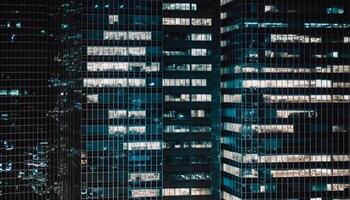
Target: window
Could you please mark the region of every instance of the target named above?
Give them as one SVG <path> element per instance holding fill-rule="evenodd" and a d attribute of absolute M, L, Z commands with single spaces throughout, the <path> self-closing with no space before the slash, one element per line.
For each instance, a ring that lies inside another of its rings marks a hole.
<path fill-rule="evenodd" d="M 210 34 L 204 34 L 192 33 L 191 36 L 191 40 L 194 41 L 211 41 L 212 39 L 212 35 Z"/>
<path fill-rule="evenodd" d="M 128 111 L 128 118 L 130 118 L 141 119 L 146 117 L 146 111 L 142 110 L 140 111 Z"/>
<path fill-rule="evenodd" d="M 277 6 L 273 5 L 265 5 L 264 12 L 267 13 L 267 12 L 276 13 L 278 12 L 278 10 Z"/>
<path fill-rule="evenodd" d="M 212 24 L 212 19 L 204 18 L 192 18 L 191 21 L 192 26 L 211 26 Z"/>
<path fill-rule="evenodd" d="M 129 175 L 129 181 L 155 181 L 160 180 L 160 174 L 158 173 L 132 173 L 130 174 Z"/>
<path fill-rule="evenodd" d="M 163 3 L 163 10 L 188 10 L 186 11 L 191 10 L 196 11 L 197 9 L 197 4 L 195 3 Z"/>
<path fill-rule="evenodd" d="M 166 72 L 167 71 L 190 71 L 190 64 L 172 64 L 164 66 Z"/>
<path fill-rule="evenodd" d="M 272 43 L 320 43 L 322 42 L 322 38 L 320 37 L 312 37 L 305 35 L 286 34 L 285 34 L 271 34 L 271 38 L 270 38 Z"/>
<path fill-rule="evenodd" d="M 108 129 L 108 133 L 111 135 L 121 135 L 126 134 L 126 132 L 127 128 L 124 126 L 109 126 Z M 117 116 L 116 118 L 118 118 Z"/>
<path fill-rule="evenodd" d="M 144 79 L 136 79 L 128 78 L 130 79 L 125 78 L 117 79 L 105 78 L 107 79 L 99 78 L 85 78 L 83 82 L 84 87 L 129 87 L 142 87 L 146 86 L 146 80 Z"/>
<path fill-rule="evenodd" d="M 146 48 L 144 47 L 111 47 L 93 46 L 89 46 L 91 47 L 87 47 L 87 55 L 98 56 L 105 56 L 103 55 L 112 56 L 129 56 L 127 55 L 135 56 L 146 55 Z"/>
<path fill-rule="evenodd" d="M 86 103 L 98 103 L 98 94 L 90 94 L 86 96 Z"/>
<path fill-rule="evenodd" d="M 118 119 L 127 118 L 127 110 L 109 110 L 108 113 L 108 118 L 111 119 Z"/>
<path fill-rule="evenodd" d="M 350 43 L 350 37 L 344 37 L 344 38 L 343 42 L 346 43 Z"/>
<path fill-rule="evenodd" d="M 163 195 L 166 196 L 189 196 L 190 194 L 190 188 L 166 188 L 164 189 L 163 190 Z"/>
<path fill-rule="evenodd" d="M 206 117 L 206 111 L 204 110 L 191 110 L 191 117 L 197 117 L 201 118 Z"/>
<path fill-rule="evenodd" d="M 103 39 L 106 40 L 150 40 L 152 39 L 152 35 L 151 32 L 136 32 L 128 31 L 130 32 L 124 31 L 104 31 L 103 34 Z"/>
<path fill-rule="evenodd" d="M 191 188 L 191 195 L 194 196 L 205 195 L 209 195 L 211 194 L 211 190 L 208 188 Z"/>
<path fill-rule="evenodd" d="M 159 71 L 159 68 L 160 64 L 156 62 L 149 63 L 133 62 L 88 62 L 87 65 L 87 70 L 90 71 Z"/>
<path fill-rule="evenodd" d="M 124 149 L 131 150 L 159 150 L 161 147 L 161 143 L 159 142 L 132 142 L 128 143 L 123 143 Z"/>
<path fill-rule="evenodd" d="M 111 25 L 115 23 L 118 23 L 119 21 L 119 16 L 117 15 L 109 15 L 109 24 L 111 24 Z"/>
<path fill-rule="evenodd" d="M 190 86 L 190 79 L 163 79 L 163 86 Z"/>
<path fill-rule="evenodd" d="M 191 101 L 196 102 L 211 102 L 211 95 L 209 94 L 192 94 L 191 97 Z"/>
<path fill-rule="evenodd" d="M 194 56 L 209 56 L 211 52 L 209 50 L 205 49 L 191 49 L 191 55 Z"/>
<path fill-rule="evenodd" d="M 190 50 L 164 50 L 163 53 L 163 55 L 168 56 L 190 56 Z"/>
<path fill-rule="evenodd" d="M 188 94 L 174 94 L 170 95 L 165 95 L 164 97 L 166 102 L 186 102 L 190 101 L 190 95 Z"/>
<path fill-rule="evenodd" d="M 191 65 L 192 71 L 211 71 L 212 69 L 212 65 L 210 64 L 193 64 Z"/>
<path fill-rule="evenodd" d="M 128 133 L 131 134 L 145 134 L 146 132 L 146 127 L 144 126 L 130 126 L 128 129 Z"/>
<path fill-rule="evenodd" d="M 179 25 L 186 26 L 190 25 L 190 18 L 163 18 L 163 25 Z"/>
<path fill-rule="evenodd" d="M 191 81 L 191 85 L 194 86 L 207 86 L 207 80 L 205 79 L 192 79 Z"/>
<path fill-rule="evenodd" d="M 156 197 L 160 195 L 160 191 L 157 189 L 134 189 L 132 190 L 131 191 L 131 195 L 133 198 L 150 197 Z"/>

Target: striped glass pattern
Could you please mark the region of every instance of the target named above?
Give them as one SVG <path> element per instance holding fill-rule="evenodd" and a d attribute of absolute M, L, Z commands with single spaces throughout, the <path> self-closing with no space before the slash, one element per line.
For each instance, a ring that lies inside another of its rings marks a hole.
<path fill-rule="evenodd" d="M 279 1 L 269 0 L 222 0 L 221 5 L 221 45 L 222 49 L 221 86 L 222 95 L 221 172 L 222 176 L 221 187 L 221 199 L 308 199 L 312 200 L 333 199 L 349 199 L 350 168 L 349 135 L 350 70 L 349 53 L 350 3 L 342 0 L 319 0 L 297 1 L 283 0 Z"/>

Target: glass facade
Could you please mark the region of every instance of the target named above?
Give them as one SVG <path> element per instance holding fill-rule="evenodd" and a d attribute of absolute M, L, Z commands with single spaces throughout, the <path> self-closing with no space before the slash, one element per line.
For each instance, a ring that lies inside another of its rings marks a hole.
<path fill-rule="evenodd" d="M 215 140 L 219 132 L 217 125 L 219 120 L 219 96 L 215 87 L 219 85 L 219 62 L 218 47 L 214 41 L 218 41 L 219 33 L 219 17 L 218 8 L 219 2 L 216 3 L 217 8 L 212 7 L 215 1 L 203 0 L 199 1 L 195 0 L 181 2 L 177 1 L 167 0 L 163 2 L 163 60 L 163 80 L 162 80 L 164 95 L 163 117 L 164 131 L 163 139 L 164 143 L 163 148 L 163 199 L 196 199 L 200 200 L 213 199 L 219 192 L 213 192 L 213 179 L 217 175 L 214 171 L 214 163 L 217 159 L 218 152 L 215 151 L 217 147 Z"/>
<path fill-rule="evenodd" d="M 162 57 L 161 53 L 162 45 L 161 33 L 162 29 L 161 19 L 162 7 L 161 2 L 156 0 L 118 1 L 104 1 L 90 0 L 83 1 L 82 16 L 82 75 L 81 79 L 82 87 L 81 174 L 81 199 L 161 199 L 162 191 L 162 87 L 162 75 L 161 71 Z"/>
<path fill-rule="evenodd" d="M 349 46 L 347 42 L 349 22 L 349 3 L 341 0 L 315 1 L 262 1 L 222 0 L 221 5 L 221 59 L 222 63 L 221 72 L 222 111 L 221 136 L 221 199 L 305 199 L 316 200 L 329 199 L 349 199 L 350 178 L 349 123 L 348 113 L 349 109 Z"/>

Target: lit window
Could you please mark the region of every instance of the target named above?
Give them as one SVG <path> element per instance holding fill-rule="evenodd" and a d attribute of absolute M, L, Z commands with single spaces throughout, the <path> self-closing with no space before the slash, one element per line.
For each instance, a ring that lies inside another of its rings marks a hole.
<path fill-rule="evenodd" d="M 131 197 L 135 198 L 148 197 L 156 197 L 160 195 L 160 191 L 157 189 L 132 189 L 131 192 Z"/>
<path fill-rule="evenodd" d="M 206 49 L 191 49 L 191 55 L 194 56 L 208 56 L 210 55 L 210 51 L 209 51 Z"/>
<path fill-rule="evenodd" d="M 111 119 L 118 119 L 127 118 L 127 110 L 109 110 L 108 113 L 108 118 Z"/>
<path fill-rule="evenodd" d="M 165 95 L 164 98 L 166 102 L 186 102 L 190 101 L 190 95 L 188 94 L 174 94 L 170 95 Z"/>
<path fill-rule="evenodd" d="M 191 81 L 191 85 L 194 86 L 207 86 L 207 80 L 205 79 L 192 79 Z"/>
<path fill-rule="evenodd" d="M 212 69 L 212 65 L 210 64 L 192 64 L 191 67 L 192 71 L 211 71 Z"/>
<path fill-rule="evenodd" d="M 204 18 L 192 18 L 191 21 L 192 26 L 211 26 L 212 24 L 212 19 Z"/>
<path fill-rule="evenodd" d="M 190 188 L 166 188 L 164 189 L 163 190 L 163 195 L 166 196 L 189 196 L 190 194 Z"/>
<path fill-rule="evenodd" d="M 193 10 L 193 11 L 197 10 L 197 4 L 195 3 L 190 3 L 192 4 L 188 3 L 163 3 L 163 10 L 188 10 L 186 11 Z"/>
<path fill-rule="evenodd" d="M 129 181 L 155 181 L 160 180 L 160 174 L 158 173 L 130 173 L 129 176 Z"/>
<path fill-rule="evenodd" d="M 350 43 L 350 37 L 344 37 L 344 43 Z"/>
<path fill-rule="evenodd" d="M 278 10 L 277 6 L 273 5 L 265 5 L 264 12 L 270 12 L 274 13 L 278 12 Z"/>
<path fill-rule="evenodd" d="M 190 25 L 190 18 L 163 18 L 163 25 L 181 25 L 186 26 Z"/>
<path fill-rule="evenodd" d="M 192 33 L 191 36 L 191 40 L 194 41 L 211 41 L 212 39 L 212 35 L 210 34 L 202 34 Z"/>
<path fill-rule="evenodd" d="M 190 86 L 190 79 L 163 79 L 163 86 Z"/>
<path fill-rule="evenodd" d="M 126 134 L 126 127 L 124 126 L 109 126 L 108 129 L 108 133 L 111 135 L 121 135 Z"/>
<path fill-rule="evenodd" d="M 90 94 L 86 96 L 86 103 L 98 103 L 98 94 Z"/>
<path fill-rule="evenodd" d="M 93 46 L 89 46 L 91 47 L 87 47 L 87 55 L 100 56 L 105 56 L 103 55 L 112 56 L 129 56 L 127 55 L 135 56 L 146 55 L 146 48 L 144 47 L 111 47 Z"/>
<path fill-rule="evenodd" d="M 146 80 L 144 79 L 136 79 L 128 78 L 130 79 L 124 78 L 118 79 L 114 79 L 108 78 L 110 79 L 96 78 L 85 78 L 83 82 L 84 87 L 129 87 L 145 87 L 146 85 Z"/>
<path fill-rule="evenodd" d="M 312 37 L 305 35 L 286 34 L 271 34 L 271 42 L 276 43 L 320 43 L 322 42 L 322 38 L 320 37 Z"/>
<path fill-rule="evenodd" d="M 103 35 L 103 39 L 106 40 L 150 40 L 152 39 L 152 35 L 151 32 L 136 32 L 128 31 L 130 32 L 124 31 L 104 31 Z"/>
<path fill-rule="evenodd" d="M 109 24 L 112 24 L 120 22 L 119 21 L 119 16 L 117 15 L 109 15 Z"/>
<path fill-rule="evenodd" d="M 124 143 L 124 149 L 131 150 L 157 150 L 161 149 L 161 143 L 159 142 L 132 142 L 128 143 Z"/>
<path fill-rule="evenodd" d="M 209 195 L 211 194 L 211 190 L 208 188 L 191 188 L 191 195 L 194 196 L 205 195 Z"/>
<path fill-rule="evenodd" d="M 192 94 L 191 97 L 191 101 L 196 102 L 211 102 L 211 95 L 209 94 Z"/>
<path fill-rule="evenodd" d="M 143 111 L 128 111 L 128 118 L 130 118 L 141 119 L 146 117 L 146 111 L 142 110 Z"/>
<path fill-rule="evenodd" d="M 131 134 L 145 134 L 146 132 L 146 127 L 144 126 L 130 126 L 128 129 L 128 133 Z"/>

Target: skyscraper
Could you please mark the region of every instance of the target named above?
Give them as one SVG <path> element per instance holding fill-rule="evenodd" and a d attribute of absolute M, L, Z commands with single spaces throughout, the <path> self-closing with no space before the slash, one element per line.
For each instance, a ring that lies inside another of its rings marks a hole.
<path fill-rule="evenodd" d="M 83 65 L 82 76 L 83 85 L 82 92 L 82 124 L 81 147 L 81 199 L 161 199 L 162 179 L 162 80 L 161 65 L 162 59 L 161 50 L 162 46 L 161 23 L 161 2 L 157 0 L 140 0 L 136 1 L 83 1 L 82 24 L 83 37 L 82 44 L 83 52 L 82 61 Z"/>
<path fill-rule="evenodd" d="M 212 194 L 213 182 L 217 174 L 214 174 L 214 164 L 217 160 L 216 143 L 212 141 L 219 132 L 217 124 L 219 124 L 219 90 L 214 88 L 219 85 L 219 57 L 217 41 L 219 41 L 219 21 L 218 2 L 210 0 L 200 0 L 183 1 L 165 0 L 163 4 L 163 90 L 164 97 L 163 114 L 164 133 L 163 138 L 163 178 L 163 199 L 215 199 Z"/>
<path fill-rule="evenodd" d="M 221 69 L 222 113 L 221 148 L 222 158 L 222 199 L 349 199 L 350 178 L 349 121 L 348 113 L 350 104 L 349 79 L 350 75 L 349 52 L 350 4 L 346 1 L 337 0 L 321 1 L 317 0 L 303 1 L 262 1 L 222 0 L 221 5 L 222 28 L 221 26 L 222 65 Z"/>
<path fill-rule="evenodd" d="M 58 88 L 53 85 L 58 68 L 53 64 L 55 51 L 49 48 L 53 45 L 54 38 L 50 33 L 51 29 L 49 23 L 50 14 L 49 1 L 23 1 L 19 0 L 9 1 L 5 0 L 0 2 L 0 35 L 1 39 L 0 50 L 0 75 L 1 79 L 0 90 L 0 199 L 58 199 L 64 189 L 60 179 L 63 175 L 60 169 L 60 132 L 58 126 L 58 111 L 57 98 L 60 92 Z"/>

